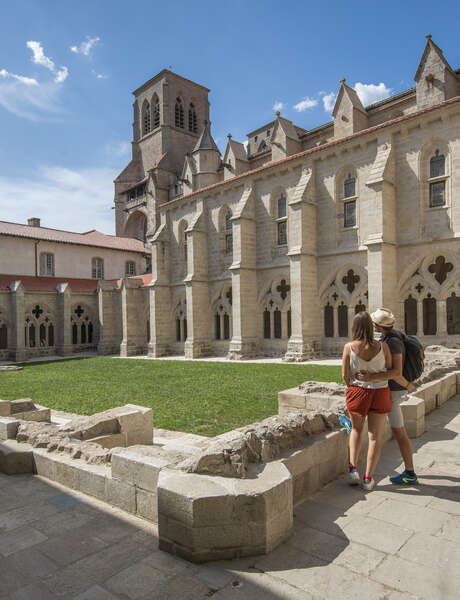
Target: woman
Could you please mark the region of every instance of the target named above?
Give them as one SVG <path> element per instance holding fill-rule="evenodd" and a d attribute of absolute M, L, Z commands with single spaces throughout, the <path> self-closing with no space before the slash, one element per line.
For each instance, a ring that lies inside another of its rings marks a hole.
<path fill-rule="evenodd" d="M 386 414 L 391 412 L 391 400 L 387 378 L 370 381 L 360 381 L 356 375 L 363 373 L 380 373 L 391 369 L 392 365 L 391 353 L 386 343 L 382 343 L 374 340 L 374 329 L 370 315 L 365 311 L 357 313 L 353 320 L 351 342 L 344 346 L 342 361 L 342 376 L 347 386 L 346 401 L 351 420 L 352 426 L 349 442 L 350 455 L 349 476 L 351 485 L 359 484 L 360 478 L 357 469 L 358 459 L 361 447 L 361 440 L 363 427 L 366 416 L 368 417 L 368 434 L 369 442 L 366 469 L 362 485 L 365 490 L 370 491 L 375 485 L 373 475 L 379 459 L 382 442 L 382 436 Z"/>

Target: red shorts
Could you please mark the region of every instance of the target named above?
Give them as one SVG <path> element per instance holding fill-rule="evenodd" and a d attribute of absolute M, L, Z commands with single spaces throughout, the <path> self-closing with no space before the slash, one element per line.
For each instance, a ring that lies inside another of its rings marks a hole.
<path fill-rule="evenodd" d="M 364 417 L 370 412 L 381 413 L 385 414 L 391 412 L 391 397 L 389 387 L 373 389 L 369 388 L 365 388 L 358 386 L 351 386 L 347 388 L 346 399 L 347 408 L 349 413 Z"/>

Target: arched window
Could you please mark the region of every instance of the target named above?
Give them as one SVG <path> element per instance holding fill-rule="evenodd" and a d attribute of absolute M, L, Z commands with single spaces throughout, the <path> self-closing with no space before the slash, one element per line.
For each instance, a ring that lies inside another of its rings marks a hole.
<path fill-rule="evenodd" d="M 356 178 L 349 173 L 343 184 L 343 212 L 344 216 L 343 227 L 346 228 L 356 226 Z"/>
<path fill-rule="evenodd" d="M 221 314 L 217 313 L 215 315 L 215 339 L 220 340 L 221 338 L 221 322 L 220 315 Z"/>
<path fill-rule="evenodd" d="M 177 99 L 176 97 L 175 112 L 175 126 L 183 129 L 184 127 L 184 110 L 182 102 L 182 100 L 178 97 Z"/>
<path fill-rule="evenodd" d="M 445 156 L 437 149 L 434 154 L 430 159 L 429 179 L 430 183 L 430 207 L 438 207 L 446 205 L 446 179 Z"/>
<path fill-rule="evenodd" d="M 50 253 L 40 253 L 40 276 L 44 276 L 53 277 L 55 273 L 54 260 L 54 254 Z"/>
<path fill-rule="evenodd" d="M 150 105 L 149 103 L 146 99 L 143 104 L 142 113 L 142 134 L 145 135 L 149 133 L 151 129 L 151 122 Z"/>
<path fill-rule="evenodd" d="M 365 305 L 360 302 L 356 305 L 355 306 L 355 314 L 357 314 L 360 312 L 364 312 L 366 309 Z"/>
<path fill-rule="evenodd" d="M 282 335 L 281 318 L 281 312 L 277 307 L 274 312 L 274 338 L 281 339 Z"/>
<path fill-rule="evenodd" d="M 73 323 L 72 328 L 72 344 L 77 344 L 78 342 L 78 328 L 76 323 Z"/>
<path fill-rule="evenodd" d="M 228 313 L 224 313 L 223 317 L 224 335 L 224 339 L 226 340 L 230 339 L 230 321 Z"/>
<path fill-rule="evenodd" d="M 190 132 L 197 133 L 198 128 L 197 123 L 197 117 L 195 108 L 193 104 L 194 103 L 190 103 L 188 114 L 188 127 Z"/>
<path fill-rule="evenodd" d="M 339 337 L 348 337 L 348 306 L 344 305 L 343 300 L 338 307 L 338 333 Z"/>
<path fill-rule="evenodd" d="M 150 325 L 150 320 L 148 319 L 146 323 L 146 335 L 147 343 L 150 343 L 151 338 Z"/>
<path fill-rule="evenodd" d="M 290 307 L 287 312 L 287 337 L 290 338 L 292 333 L 292 315 Z"/>
<path fill-rule="evenodd" d="M 232 223 L 231 219 L 232 217 L 232 213 L 230 210 L 226 213 L 225 220 L 225 250 L 226 254 L 231 254 L 233 251 L 233 244 Z"/>
<path fill-rule="evenodd" d="M 7 349 L 8 347 L 8 332 L 6 324 L 2 324 L 0 327 L 0 349 Z"/>
<path fill-rule="evenodd" d="M 450 335 L 456 335 L 460 334 L 460 297 L 455 296 L 457 295 L 453 292 L 446 302 L 447 322 L 447 333 Z"/>
<path fill-rule="evenodd" d="M 333 307 L 328 303 L 324 308 L 324 327 L 325 337 L 334 337 L 334 330 Z"/>
<path fill-rule="evenodd" d="M 181 341 L 181 320 L 178 318 L 176 318 L 176 341 L 179 342 Z"/>
<path fill-rule="evenodd" d="M 82 344 L 86 344 L 87 340 L 86 335 L 86 325 L 87 324 L 83 323 L 81 325 L 81 342 Z"/>
<path fill-rule="evenodd" d="M 160 104 L 158 98 L 155 97 L 153 101 L 152 116 L 153 114 L 153 127 L 154 129 L 160 126 Z"/>
<path fill-rule="evenodd" d="M 104 263 L 103 259 L 95 257 L 96 258 L 92 258 L 92 278 L 95 279 L 104 279 Z"/>
<path fill-rule="evenodd" d="M 52 323 L 50 323 L 48 327 L 48 346 L 50 347 L 54 347 L 54 327 Z"/>
<path fill-rule="evenodd" d="M 266 339 L 270 339 L 271 337 L 270 315 L 270 313 L 267 308 L 266 310 L 265 308 L 263 315 L 264 333 L 264 338 Z"/>
<path fill-rule="evenodd" d="M 404 302 L 405 327 L 405 331 L 407 335 L 417 335 L 417 300 L 410 295 Z"/>
<path fill-rule="evenodd" d="M 436 302 L 435 298 L 434 298 L 429 294 L 423 301 L 423 330 L 424 335 L 436 335 L 437 327 Z"/>
<path fill-rule="evenodd" d="M 276 216 L 277 224 L 277 245 L 280 246 L 287 245 L 287 222 L 286 201 L 286 197 L 283 192 L 277 199 L 277 218 Z"/>
<path fill-rule="evenodd" d="M 30 324 L 29 329 L 29 345 L 31 348 L 36 347 L 35 332 L 36 331 L 35 328 L 34 324 Z"/>
<path fill-rule="evenodd" d="M 134 276 L 136 273 L 135 262 L 133 261 L 128 261 L 126 262 L 125 271 L 126 275 L 130 276 Z"/>
<path fill-rule="evenodd" d="M 47 341 L 46 328 L 44 323 L 42 323 L 39 328 L 39 337 L 40 347 L 43 347 L 47 345 Z"/>

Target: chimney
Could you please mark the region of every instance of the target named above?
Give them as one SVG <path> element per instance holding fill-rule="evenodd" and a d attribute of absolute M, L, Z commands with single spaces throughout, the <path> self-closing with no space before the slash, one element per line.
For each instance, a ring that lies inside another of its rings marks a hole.
<path fill-rule="evenodd" d="M 40 227 L 40 218 L 32 217 L 34 218 L 29 218 L 27 222 L 28 226 L 33 227 Z"/>

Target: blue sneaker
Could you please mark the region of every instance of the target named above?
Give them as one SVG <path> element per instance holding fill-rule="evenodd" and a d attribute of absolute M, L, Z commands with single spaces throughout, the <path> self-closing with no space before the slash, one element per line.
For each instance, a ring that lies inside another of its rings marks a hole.
<path fill-rule="evenodd" d="M 350 420 L 344 416 L 340 416 L 339 418 L 339 422 L 346 430 L 348 435 L 349 434 L 350 434 L 352 430 L 352 425 Z"/>
<path fill-rule="evenodd" d="M 402 473 L 396 476 L 390 478 L 391 483 L 399 485 L 412 485 L 417 483 L 418 481 L 416 474 L 412 475 L 408 474 L 407 471 L 403 471 Z"/>

